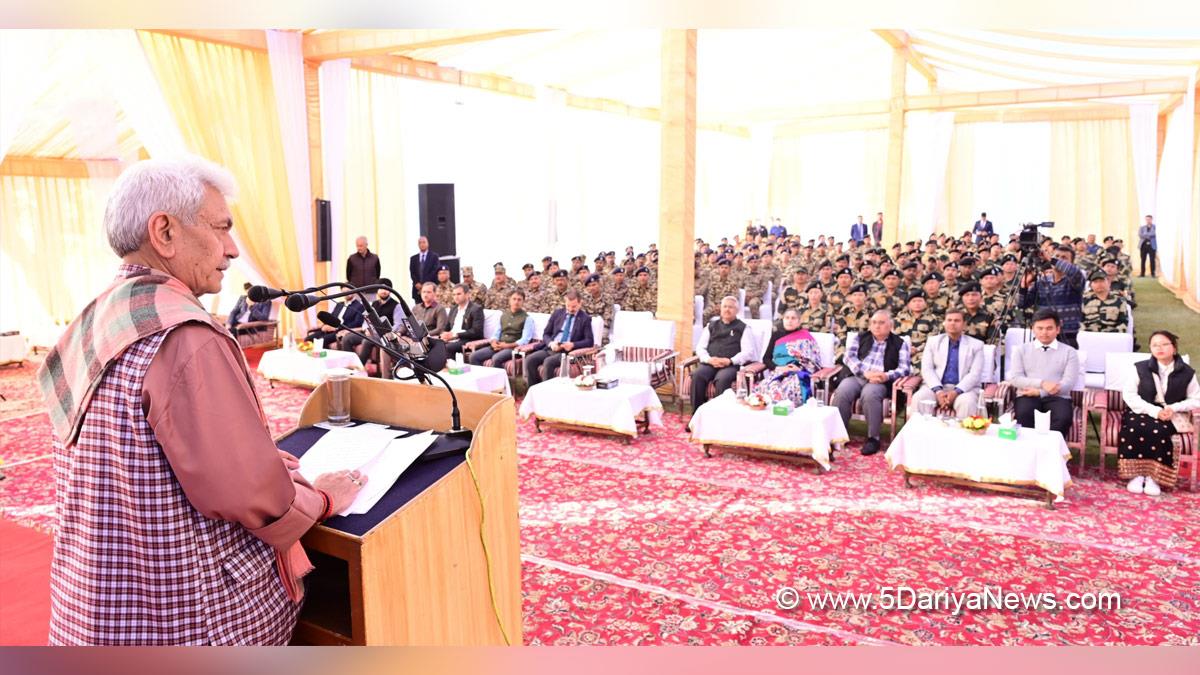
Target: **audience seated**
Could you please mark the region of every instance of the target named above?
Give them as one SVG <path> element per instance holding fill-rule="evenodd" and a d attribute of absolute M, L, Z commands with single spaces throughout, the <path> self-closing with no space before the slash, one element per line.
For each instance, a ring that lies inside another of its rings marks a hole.
<path fill-rule="evenodd" d="M 690 397 L 694 411 L 708 400 L 708 385 L 714 383 L 716 395 L 720 395 L 733 384 L 741 366 L 755 359 L 752 335 L 745 323 L 737 318 L 740 306 L 736 297 L 726 296 L 720 300 L 719 314 L 708 322 L 702 331 L 696 351 L 700 364 L 692 375 Z"/>
<path fill-rule="evenodd" d="M 867 440 L 860 452 L 864 455 L 873 455 L 881 449 L 879 437 L 883 416 L 883 401 L 890 396 L 894 381 L 910 374 L 911 362 L 909 344 L 893 332 L 893 319 L 885 309 L 871 315 L 868 332 L 855 334 L 849 341 L 844 358 L 844 376 L 833 396 L 847 430 L 855 402 L 861 397 L 863 401 L 862 408 L 868 424 Z"/>
<path fill-rule="evenodd" d="M 304 339 L 313 341 L 320 340 L 324 348 L 333 349 L 338 347 L 339 333 L 345 333 L 347 329 L 353 329 L 361 327 L 364 322 L 364 312 L 365 308 L 358 296 L 354 295 L 339 301 L 328 311 L 341 322 L 341 329 L 318 321 L 318 326 L 309 332 Z"/>
<path fill-rule="evenodd" d="M 913 398 L 914 406 L 922 401 L 935 401 L 936 408 L 951 409 L 959 419 L 976 413 L 984 366 L 984 343 L 965 334 L 964 312 L 959 309 L 952 309 L 947 312 L 943 322 L 944 333 L 930 337 L 924 346 L 924 355 L 921 371 L 922 385 Z"/>
<path fill-rule="evenodd" d="M 564 306 L 557 309 L 551 315 L 542 336 L 541 345 L 526 356 L 524 360 L 524 374 L 527 385 L 532 386 L 554 375 L 558 370 L 564 355 L 576 349 L 583 349 L 592 347 L 594 343 L 590 316 L 581 309 L 582 302 L 578 292 L 570 288 L 564 295 Z"/>
<path fill-rule="evenodd" d="M 454 304 L 450 309 L 447 318 L 448 328 L 436 336 L 445 342 L 448 356 L 453 356 L 461 353 L 464 343 L 483 338 L 484 315 L 482 306 L 472 299 L 470 288 L 465 284 L 460 283 L 455 286 L 452 292 Z"/>
<path fill-rule="evenodd" d="M 811 375 L 822 367 L 820 351 L 816 341 L 810 332 L 801 326 L 800 315 L 793 309 L 788 309 L 782 317 L 782 328 L 774 331 L 761 360 L 766 369 L 761 382 L 754 389 L 772 401 L 789 400 L 799 407 L 812 395 Z"/>
<path fill-rule="evenodd" d="M 525 293 L 515 289 L 509 293 L 508 306 L 501 315 L 499 328 L 494 335 L 487 337 L 490 341 L 488 345 L 479 347 L 472 352 L 470 362 L 476 365 L 488 365 L 501 369 L 512 357 L 514 348 L 530 343 L 534 338 L 534 322 L 524 309 Z"/>
<path fill-rule="evenodd" d="M 1022 427 L 1034 427 L 1034 411 L 1050 413 L 1050 427 L 1067 437 L 1072 424 L 1073 404 L 1070 395 L 1079 373 L 1078 353 L 1075 349 L 1057 340 L 1062 323 L 1058 314 L 1053 309 L 1042 309 L 1033 317 L 1032 328 L 1036 340 L 1019 345 L 1009 357 L 1013 360 L 1009 373 L 1009 383 L 1018 389 L 1014 404 L 1016 418 Z"/>

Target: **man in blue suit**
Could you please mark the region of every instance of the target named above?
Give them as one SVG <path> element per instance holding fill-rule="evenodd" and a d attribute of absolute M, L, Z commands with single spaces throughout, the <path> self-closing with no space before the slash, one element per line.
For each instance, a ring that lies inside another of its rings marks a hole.
<path fill-rule="evenodd" d="M 852 224 L 850 236 L 850 239 L 857 244 L 861 244 L 868 235 L 868 228 L 863 220 L 863 216 L 859 215 L 856 223 Z"/>
<path fill-rule="evenodd" d="M 576 349 L 583 349 L 592 347 L 594 343 L 590 315 L 581 309 L 582 302 L 578 291 L 571 289 L 565 292 L 564 306 L 555 310 L 551 316 L 545 328 L 540 347 L 526 356 L 524 362 L 525 380 L 530 387 L 555 374 L 564 355 Z"/>
<path fill-rule="evenodd" d="M 982 212 L 979 220 L 974 223 L 973 230 L 977 243 L 981 243 L 987 240 L 994 232 L 993 224 L 988 218 L 986 212 Z"/>
<path fill-rule="evenodd" d="M 427 237 L 421 235 L 418 240 L 419 252 L 410 257 L 410 277 L 412 284 L 412 295 L 414 302 L 420 302 L 420 287 L 425 282 L 437 283 L 437 274 L 440 263 L 438 254 L 429 250 L 429 243 Z"/>
<path fill-rule="evenodd" d="M 269 302 L 255 303 L 245 295 L 241 295 L 227 318 L 227 325 L 231 332 L 235 332 L 238 325 L 252 322 L 265 321 L 270 318 L 271 305 Z M 244 286 L 244 290 L 248 292 L 252 285 L 247 282 Z"/>
<path fill-rule="evenodd" d="M 363 325 L 365 308 L 358 296 L 354 295 L 336 304 L 329 312 L 340 321 L 343 328 L 358 328 Z M 320 339 L 324 348 L 328 349 L 337 347 L 338 336 L 337 331 L 341 329 L 321 322 L 318 327 L 310 331 L 306 336 L 306 340 L 315 340 Z"/>

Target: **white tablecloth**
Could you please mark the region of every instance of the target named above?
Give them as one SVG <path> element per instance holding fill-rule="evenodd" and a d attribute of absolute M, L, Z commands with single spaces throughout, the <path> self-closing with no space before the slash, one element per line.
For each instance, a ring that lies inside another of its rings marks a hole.
<path fill-rule="evenodd" d="M 982 435 L 975 435 L 954 425 L 946 425 L 939 421 L 914 414 L 889 447 L 886 456 L 892 469 L 904 468 L 908 473 L 946 476 L 983 482 L 1041 487 L 1060 498 L 1071 481 L 1067 463 L 1070 458 L 1070 452 L 1061 434 L 1056 431 L 1040 433 L 1032 429 L 1020 428 L 1016 440 L 999 439 L 994 425 Z"/>
<path fill-rule="evenodd" d="M 28 346 L 24 335 L 18 334 L 16 335 L 0 336 L 0 363 L 7 363 L 18 362 L 24 360 L 28 353 Z"/>
<path fill-rule="evenodd" d="M 695 413 L 690 422 L 692 442 L 750 448 L 782 453 L 812 456 L 824 469 L 830 469 L 830 449 L 832 445 L 847 442 L 848 435 L 836 407 L 811 404 L 799 407 L 787 416 L 774 415 L 770 408 L 763 410 L 754 410 L 738 402 L 731 389 L 704 404 Z"/>
<path fill-rule="evenodd" d="M 445 369 L 440 374 L 452 388 L 457 389 L 490 393 L 501 393 L 512 396 L 508 377 L 504 369 L 475 365 L 471 365 L 466 373 L 459 375 L 452 375 Z"/>
<path fill-rule="evenodd" d="M 579 390 L 569 378 L 554 378 L 532 386 L 526 394 L 519 411 L 524 419 L 535 416 L 542 420 L 610 430 L 635 437 L 637 433 L 636 418 L 644 412 L 648 413 L 649 422 L 653 426 L 662 426 L 662 405 L 654 389 L 645 385 L 623 383 L 613 389 Z"/>
<path fill-rule="evenodd" d="M 334 368 L 347 368 L 353 370 L 355 375 L 363 375 L 362 364 L 356 353 L 336 350 L 317 350 L 327 352 L 325 357 L 312 357 L 310 353 L 297 350 L 278 349 L 265 352 L 262 356 L 258 368 L 259 374 L 270 380 L 275 380 L 313 387 L 319 386 L 323 381 L 325 371 Z"/>

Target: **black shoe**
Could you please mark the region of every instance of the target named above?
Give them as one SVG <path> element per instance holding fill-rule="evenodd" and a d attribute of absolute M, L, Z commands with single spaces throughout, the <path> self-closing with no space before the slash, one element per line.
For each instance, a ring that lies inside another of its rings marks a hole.
<path fill-rule="evenodd" d="M 869 438 L 862 447 L 860 452 L 864 456 L 874 455 L 880 451 L 880 441 L 875 438 Z"/>

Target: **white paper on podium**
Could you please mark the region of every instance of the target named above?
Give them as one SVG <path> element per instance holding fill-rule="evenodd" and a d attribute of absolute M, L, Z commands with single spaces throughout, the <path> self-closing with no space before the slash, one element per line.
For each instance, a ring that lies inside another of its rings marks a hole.
<path fill-rule="evenodd" d="M 428 431 L 403 438 L 395 438 L 372 460 L 359 469 L 367 476 L 367 481 L 351 505 L 338 515 L 359 514 L 367 513 L 386 493 L 401 475 L 436 439 L 434 432 Z"/>
<path fill-rule="evenodd" d="M 1034 411 L 1034 427 L 1037 432 L 1042 433 L 1047 433 L 1050 429 L 1050 425 L 1051 417 L 1049 412 Z"/>
<path fill-rule="evenodd" d="M 300 459 L 299 473 L 306 479 L 311 482 L 324 473 L 335 471 L 360 470 L 379 455 L 392 439 L 404 433 L 377 426 L 359 426 L 333 429 L 321 437 Z"/>

